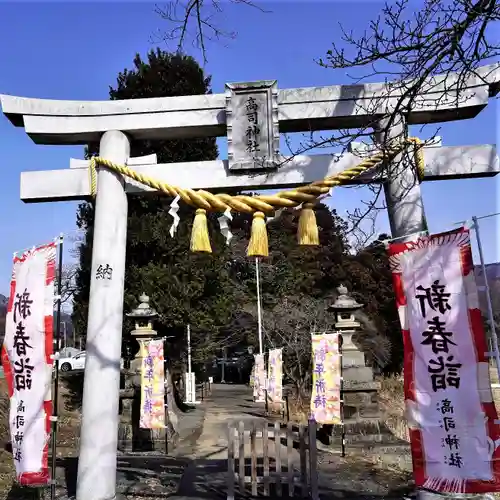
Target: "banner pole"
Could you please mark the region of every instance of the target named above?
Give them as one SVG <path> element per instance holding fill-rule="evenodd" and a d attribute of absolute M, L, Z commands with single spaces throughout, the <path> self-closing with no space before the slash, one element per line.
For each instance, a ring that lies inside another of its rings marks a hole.
<path fill-rule="evenodd" d="M 186 378 L 186 402 L 191 404 L 194 400 L 193 395 L 193 390 L 191 376 L 192 367 L 191 362 L 191 338 L 190 323 L 187 326 L 187 346 L 188 368 L 188 374 Z"/>
<path fill-rule="evenodd" d="M 52 456 L 51 469 L 51 491 L 50 496 L 51 500 L 55 500 L 56 496 L 56 488 L 57 442 L 57 433 L 58 427 L 57 423 L 58 417 L 59 381 L 59 369 L 58 356 L 54 356 L 54 387 L 53 404 L 51 422 L 52 431 L 51 452 Z M 61 234 L 58 239 L 58 247 L 57 296 L 55 339 L 53 339 L 53 345 L 59 348 L 61 328 L 62 282 L 63 247 L 63 235 Z"/>
<path fill-rule="evenodd" d="M 490 290 L 486 272 L 486 266 L 483 251 L 480 235 L 479 225 L 477 216 L 473 216 L 472 219 L 476 237 L 482 272 L 483 272 L 485 287 L 488 314 L 495 357 L 497 370 L 499 380 L 500 382 L 500 355 L 497 335 L 496 330 L 492 305 L 491 293 Z"/>
<path fill-rule="evenodd" d="M 345 457 L 346 451 L 345 426 L 344 419 L 344 393 L 343 370 L 343 353 L 342 349 L 343 339 L 342 335 L 339 332 L 338 337 L 339 358 L 340 362 L 340 407 L 341 429 L 341 457 Z"/>
<path fill-rule="evenodd" d="M 259 257 L 255 257 L 256 279 L 257 301 L 258 328 L 259 353 L 259 354 L 263 354 L 262 321 L 261 303 L 260 290 L 260 280 L 259 261 Z"/>

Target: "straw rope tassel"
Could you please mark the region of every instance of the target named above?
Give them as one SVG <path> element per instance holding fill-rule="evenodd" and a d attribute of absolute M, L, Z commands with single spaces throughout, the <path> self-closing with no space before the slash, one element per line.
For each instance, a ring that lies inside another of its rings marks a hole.
<path fill-rule="evenodd" d="M 190 250 L 193 252 L 203 252 L 212 253 L 212 251 L 208 231 L 207 218 L 205 209 L 197 209 L 193 224 L 191 238 Z"/>
<path fill-rule="evenodd" d="M 269 253 L 268 246 L 268 238 L 265 220 L 265 213 L 258 211 L 254 213 L 252 222 L 250 242 L 247 251 L 247 255 L 257 257 L 268 257 Z"/>
<path fill-rule="evenodd" d="M 304 203 L 302 207 L 299 219 L 297 236 L 299 245 L 319 245 L 319 235 L 315 212 L 314 209 L 314 204 L 310 203 Z"/>
<path fill-rule="evenodd" d="M 305 203 L 299 222 L 298 237 L 300 244 L 317 245 L 317 227 L 314 222 L 315 214 L 308 204 L 316 202 L 321 196 L 329 193 L 333 187 L 344 185 L 362 174 L 371 171 L 391 160 L 408 146 L 412 146 L 417 173 L 420 181 L 424 179 L 425 169 L 423 150 L 425 143 L 419 139 L 410 137 L 402 141 L 395 142 L 361 161 L 358 165 L 306 185 L 270 195 L 240 195 L 232 196 L 226 193 L 213 193 L 200 189 L 181 188 L 150 177 L 125 165 L 120 165 L 99 157 L 92 157 L 89 166 L 90 179 L 89 184 L 91 198 L 97 195 L 97 167 L 104 167 L 173 198 L 178 196 L 185 203 L 198 209 L 195 217 L 191 242 L 191 251 L 212 253 L 208 233 L 206 211 L 223 212 L 230 209 L 239 212 L 254 214 L 251 238 L 247 252 L 249 256 L 268 257 L 268 241 L 265 222 L 265 213 L 270 214 L 279 210 L 296 207 Z"/>

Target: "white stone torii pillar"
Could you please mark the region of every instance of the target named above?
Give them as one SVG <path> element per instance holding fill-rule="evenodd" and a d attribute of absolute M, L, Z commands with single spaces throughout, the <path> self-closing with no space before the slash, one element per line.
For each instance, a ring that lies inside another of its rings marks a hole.
<path fill-rule="evenodd" d="M 400 99 L 382 84 L 377 84 L 278 90 L 274 81 L 229 85 L 225 94 L 98 102 L 56 101 L 0 96 L 2 110 L 15 126 L 24 126 L 26 133 L 38 144 L 82 144 L 101 141 L 100 155 L 115 162 L 128 165 L 159 180 L 194 189 L 274 189 L 306 184 L 359 163 L 360 157 L 349 153 L 339 158 L 332 155 L 298 156 L 274 170 L 272 165 L 282 159 L 277 148 L 279 133 L 369 126 L 377 115 L 382 120 Z M 119 387 L 127 213 L 126 193 L 139 194 L 152 190 L 101 168 L 98 175 L 94 243 L 88 325 L 88 352 L 86 366 L 77 493 L 77 500 L 110 500 L 115 498 Z M 500 66 L 490 66 L 477 70 L 478 76 L 469 80 L 458 100 L 450 89 L 459 76 L 436 77 L 428 84 L 429 92 L 418 96 L 407 117 L 409 124 L 428 123 L 473 117 L 487 105 L 489 96 L 499 92 Z M 157 165 L 146 159 L 129 159 L 129 140 L 210 137 L 227 135 L 229 146 L 229 161 L 219 161 Z M 495 147 L 487 145 L 443 148 L 423 148 L 426 164 L 425 180 L 494 176 L 500 171 Z M 23 172 L 21 176 L 21 199 L 26 202 L 89 199 L 90 186 L 87 162 L 73 161 L 69 170 Z M 260 144 L 265 154 L 256 161 L 244 152 L 244 106 L 249 94 L 266 112 L 260 128 L 266 132 Z M 392 231 L 407 234 L 410 226 L 404 224 L 404 201 L 394 199 L 393 193 L 402 192 L 397 179 L 383 179 L 378 175 L 368 174 L 354 182 L 387 182 L 386 194 L 398 202 L 389 205 Z M 265 167 L 266 172 L 241 174 L 241 168 L 251 168 Z M 412 194 L 411 204 L 422 204 L 419 189 Z M 420 217 L 413 219 L 416 228 L 421 227 Z M 376 106 L 365 106 L 374 101 Z"/>
<path fill-rule="evenodd" d="M 123 178 L 114 172 L 101 167 L 98 172 L 95 210 L 88 320 L 86 345 L 87 355 L 85 370 L 82 411 L 80 451 L 78 465 L 77 499 L 111 499 L 115 497 L 116 487 L 116 452 L 118 444 L 118 426 L 119 404 L 120 377 L 126 245 L 128 204 Z M 130 153 L 130 143 L 126 135 L 118 131 L 106 131 L 100 140 L 100 156 L 116 163 L 126 164 Z"/>
<path fill-rule="evenodd" d="M 384 189 L 392 238 L 403 238 L 428 230 L 419 180 L 417 172 L 413 164 L 413 158 L 406 151 L 395 157 L 387 169 L 387 175 L 389 182 L 384 183 Z M 381 119 L 375 128 L 375 137 L 382 145 L 388 143 L 392 140 L 402 139 L 406 136 L 407 128 L 406 119 L 400 115 L 395 115 L 389 130 L 390 118 Z"/>

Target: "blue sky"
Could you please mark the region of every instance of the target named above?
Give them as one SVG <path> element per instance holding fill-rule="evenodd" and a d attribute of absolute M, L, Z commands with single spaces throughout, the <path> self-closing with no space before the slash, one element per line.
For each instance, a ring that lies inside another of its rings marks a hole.
<path fill-rule="evenodd" d="M 117 74 L 131 64 L 136 51 L 142 54 L 159 43 L 153 43 L 154 33 L 168 27 L 154 11 L 153 3 L 103 2 L 4 3 L 0 3 L 0 16 L 3 20 L 0 35 L 0 93 L 39 98 L 88 100 L 108 99 L 108 87 L 115 84 Z M 317 86 L 352 82 L 346 75 L 319 67 L 314 60 L 324 55 L 333 40 L 339 37 L 338 22 L 349 28 L 363 29 L 383 5 L 378 2 L 308 2 L 262 3 L 272 13 L 263 13 L 255 9 L 225 3 L 225 11 L 219 25 L 237 32 L 237 39 L 209 44 L 207 71 L 213 76 L 213 92 L 223 92 L 225 82 L 277 79 L 280 88 Z M 13 252 L 44 242 L 63 232 L 71 235 L 75 228 L 76 201 L 27 205 L 18 200 L 20 171 L 69 168 L 69 157 L 83 158 L 83 148 L 63 146 L 36 146 L 21 129 L 14 128 L 2 114 L 0 118 L 0 165 L 2 176 L 0 186 L 1 222 L 0 261 L 0 293 L 7 293 Z M 431 232 L 451 228 L 454 222 L 499 211 L 497 202 L 500 178 L 426 183 L 422 187 Z M 497 143 L 497 102 L 491 99 L 489 107 L 473 120 L 443 125 L 439 133 L 445 145 Z M 482 222 L 482 233 L 487 261 L 500 261 L 496 235 L 499 221 L 497 217 Z M 332 201 L 341 213 L 360 204 L 360 193 L 351 189 L 337 191 Z M 387 219 L 384 213 L 379 219 L 378 230 L 387 231 Z"/>

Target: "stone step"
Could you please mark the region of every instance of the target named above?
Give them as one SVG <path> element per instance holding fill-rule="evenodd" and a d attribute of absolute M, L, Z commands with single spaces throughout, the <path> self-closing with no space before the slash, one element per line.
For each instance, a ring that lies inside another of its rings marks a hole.
<path fill-rule="evenodd" d="M 345 434 L 368 435 L 392 435 L 391 431 L 380 418 L 380 413 L 378 417 L 366 418 L 360 421 L 359 419 L 344 419 L 344 430 L 341 425 L 330 426 L 332 435 L 341 435 L 343 430 Z"/>
<path fill-rule="evenodd" d="M 408 442 L 401 439 L 396 436 L 392 435 L 378 434 L 368 434 L 362 435 L 358 434 L 346 434 L 344 437 L 345 441 L 349 443 L 382 443 L 402 445 L 408 445 Z M 335 435 L 330 437 L 330 442 L 340 442 L 343 437 L 339 435 Z"/>
<path fill-rule="evenodd" d="M 360 421 L 364 422 L 365 421 L 380 420 L 380 409 L 378 404 L 373 403 L 358 407 L 349 406 L 348 404 L 344 404 L 344 421 L 348 424 Z"/>
<path fill-rule="evenodd" d="M 388 462 L 398 461 L 400 456 L 402 461 L 411 462 L 411 454 L 409 444 L 402 445 L 398 444 L 368 443 L 359 443 L 346 443 L 345 448 L 346 454 L 353 455 L 362 455 L 368 452 L 373 454 L 382 456 L 386 455 L 390 456 L 390 460 Z M 318 450 L 329 453 L 336 454 L 341 452 L 341 443 L 337 442 L 326 444 L 318 442 L 317 445 Z"/>
<path fill-rule="evenodd" d="M 400 452 L 405 453 L 409 452 L 410 448 L 409 443 L 403 442 L 388 442 L 384 441 L 382 442 L 374 440 L 365 440 L 350 441 L 346 440 L 345 446 L 347 448 L 359 450 L 361 451 L 365 449 L 376 449 L 382 451 L 394 453 Z M 328 446 L 335 447 L 341 447 L 341 440 L 332 440 Z"/>
<path fill-rule="evenodd" d="M 360 382 L 356 380 L 348 380 L 344 379 L 343 384 L 343 392 L 371 392 L 380 390 L 381 383 L 377 381 L 370 381 Z"/>

